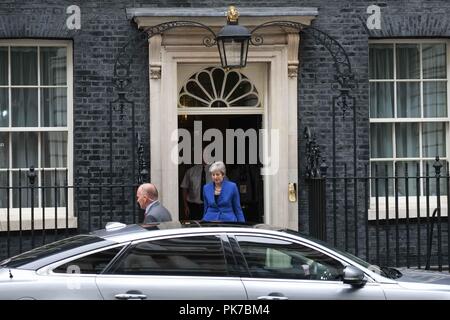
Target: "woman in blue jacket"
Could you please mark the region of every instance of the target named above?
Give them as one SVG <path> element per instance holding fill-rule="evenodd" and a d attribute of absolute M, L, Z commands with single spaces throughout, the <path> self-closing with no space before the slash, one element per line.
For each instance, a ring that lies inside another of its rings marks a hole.
<path fill-rule="evenodd" d="M 240 197 L 236 184 L 228 180 L 224 180 L 226 172 L 225 163 L 219 161 L 212 164 L 209 170 L 213 181 L 207 184 L 203 188 L 204 213 L 203 220 L 207 221 L 245 222 L 244 215 L 240 203 Z"/>

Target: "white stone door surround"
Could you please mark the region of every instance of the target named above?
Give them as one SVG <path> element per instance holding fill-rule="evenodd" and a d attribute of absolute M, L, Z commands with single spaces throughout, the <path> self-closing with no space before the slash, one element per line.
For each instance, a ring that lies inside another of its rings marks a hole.
<path fill-rule="evenodd" d="M 288 200 L 288 183 L 295 183 L 298 187 L 298 131 L 297 127 L 298 63 L 299 32 L 290 33 L 278 27 L 261 29 L 259 33 L 264 37 L 264 44 L 260 46 L 250 46 L 248 54 L 248 63 L 267 63 L 268 74 L 267 79 L 267 98 L 263 121 L 264 129 L 277 132 L 279 136 L 278 141 L 267 139 L 264 147 L 272 158 L 274 152 L 278 152 L 278 169 L 275 173 L 264 176 L 264 197 L 265 223 L 298 230 L 298 194 L 295 203 Z M 203 46 L 202 39 L 208 34 L 201 29 L 193 28 L 175 28 L 149 39 L 150 130 L 151 181 L 158 186 L 162 203 L 170 210 L 175 220 L 179 219 L 178 210 L 178 164 L 171 160 L 172 151 L 178 150 L 177 142 L 178 118 L 177 102 L 178 94 L 177 76 L 180 64 L 200 64 L 221 65 L 216 45 L 210 48 Z M 127 10 L 129 17 L 134 19 L 139 28 L 154 26 L 164 22 L 186 20 L 200 22 L 209 26 L 216 32 L 226 23 L 225 14 L 227 8 L 211 8 L 207 9 L 189 8 L 137 8 Z M 278 20 L 296 21 L 308 25 L 317 14 L 317 8 L 272 8 L 238 8 L 241 14 L 239 23 L 250 29 L 261 23 Z"/>

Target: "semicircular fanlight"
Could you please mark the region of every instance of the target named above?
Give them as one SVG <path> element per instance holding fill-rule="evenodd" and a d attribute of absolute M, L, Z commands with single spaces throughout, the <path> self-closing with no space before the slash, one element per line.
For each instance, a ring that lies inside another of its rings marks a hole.
<path fill-rule="evenodd" d="M 234 70 L 228 70 L 218 67 L 208 67 L 194 74 L 188 79 L 179 92 L 178 106 L 182 108 L 200 107 L 207 108 L 251 107 L 257 108 L 261 106 L 259 95 L 257 90 L 253 83 L 243 74 Z"/>

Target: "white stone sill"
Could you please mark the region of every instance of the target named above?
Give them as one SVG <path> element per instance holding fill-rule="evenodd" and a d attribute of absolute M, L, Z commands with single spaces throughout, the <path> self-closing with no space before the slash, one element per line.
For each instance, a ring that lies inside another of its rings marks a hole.
<path fill-rule="evenodd" d="M 50 230 L 71 228 L 77 228 L 77 217 L 74 217 L 72 212 L 69 212 L 66 223 L 66 207 L 57 208 L 56 221 L 57 225 L 55 229 L 55 208 L 45 208 L 45 215 L 43 218 L 43 212 L 42 208 L 34 208 L 34 221 L 33 230 Z M 32 230 L 31 216 L 32 216 L 30 208 L 22 208 L 22 219 L 20 219 L 20 213 L 18 208 L 11 208 L 9 211 L 9 229 L 8 226 L 8 210 L 3 207 L 0 211 L 0 232 L 15 231 L 25 231 Z"/>
<path fill-rule="evenodd" d="M 386 198 L 384 197 L 378 199 L 378 206 L 379 220 L 396 219 L 395 197 L 388 197 L 388 215 L 387 217 L 386 204 Z M 407 218 L 406 201 L 406 197 L 398 197 L 398 218 L 403 219 Z M 409 218 L 418 218 L 417 201 L 417 197 L 411 196 L 409 199 Z M 421 219 L 427 218 L 427 208 L 426 197 L 419 197 L 419 211 Z M 371 221 L 376 220 L 376 203 L 375 198 L 370 198 L 370 207 L 368 211 L 368 220 Z M 448 213 L 447 202 L 447 196 L 441 196 L 440 199 L 441 213 L 441 217 L 447 217 Z M 435 208 L 437 208 L 437 196 L 429 196 L 429 216 L 431 217 Z"/>

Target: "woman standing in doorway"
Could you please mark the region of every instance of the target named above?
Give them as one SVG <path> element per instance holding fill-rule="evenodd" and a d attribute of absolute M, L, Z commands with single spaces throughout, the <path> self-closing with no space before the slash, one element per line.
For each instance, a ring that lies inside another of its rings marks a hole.
<path fill-rule="evenodd" d="M 203 186 L 204 206 L 204 212 L 203 221 L 245 222 L 244 215 L 240 203 L 240 196 L 236 184 L 228 180 L 224 180 L 226 172 L 225 163 L 218 161 L 211 165 L 209 170 L 213 181 Z"/>

